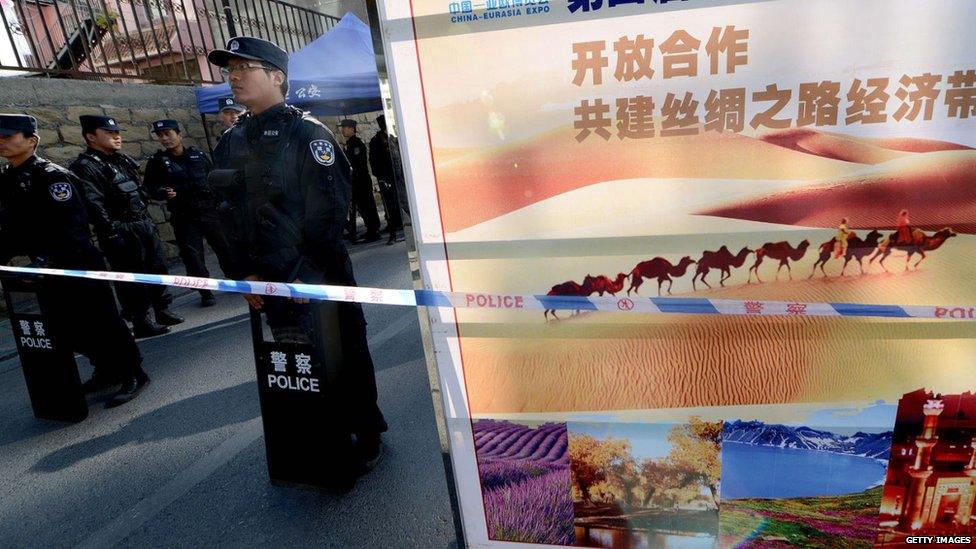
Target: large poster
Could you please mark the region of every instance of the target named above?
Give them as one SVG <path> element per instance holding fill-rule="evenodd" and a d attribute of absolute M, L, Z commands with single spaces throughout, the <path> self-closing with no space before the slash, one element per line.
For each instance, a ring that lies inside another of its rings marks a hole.
<path fill-rule="evenodd" d="M 970 322 L 976 302 L 976 59 L 970 35 L 976 26 L 976 3 L 964 0 L 772 0 L 768 1 L 646 0 L 387 0 L 382 7 L 387 56 L 401 125 L 424 283 L 430 289 L 506 294 L 619 296 L 621 305 L 659 296 L 741 300 L 744 314 L 712 316 L 498 309 L 435 309 L 432 327 L 465 533 L 472 546 L 517 542 L 598 547 L 896 547 L 929 535 L 962 542 L 976 529 L 976 324 Z M 936 309 L 937 320 L 805 316 L 807 304 L 823 302 L 904 305 L 959 304 Z M 762 316 L 768 300 L 788 302 L 788 316 Z"/>

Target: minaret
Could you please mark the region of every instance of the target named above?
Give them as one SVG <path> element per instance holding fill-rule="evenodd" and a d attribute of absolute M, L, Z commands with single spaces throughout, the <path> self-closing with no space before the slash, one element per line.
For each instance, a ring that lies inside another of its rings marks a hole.
<path fill-rule="evenodd" d="M 922 527 L 923 506 L 927 479 L 934 473 L 930 464 L 932 450 L 938 441 L 937 428 L 939 415 L 944 411 L 944 402 L 939 398 L 927 400 L 923 407 L 924 421 L 921 435 L 914 440 L 918 450 L 915 465 L 908 467 L 907 473 L 913 478 L 908 493 L 908 500 L 903 518 L 910 519 L 910 528 L 915 531 Z"/>
<path fill-rule="evenodd" d="M 964 470 L 964 474 L 972 479 L 970 486 L 974 493 L 970 493 L 968 497 L 969 509 L 962 508 L 957 516 L 961 525 L 965 526 L 974 518 L 976 518 L 976 436 L 974 436 L 970 442 L 970 446 L 973 451 L 970 461 Z M 963 504 L 965 506 L 965 499 Z"/>
<path fill-rule="evenodd" d="M 970 462 L 965 469 L 966 475 L 972 477 L 976 477 L 976 436 L 974 436 L 971 441 L 970 446 L 973 450 Z"/>

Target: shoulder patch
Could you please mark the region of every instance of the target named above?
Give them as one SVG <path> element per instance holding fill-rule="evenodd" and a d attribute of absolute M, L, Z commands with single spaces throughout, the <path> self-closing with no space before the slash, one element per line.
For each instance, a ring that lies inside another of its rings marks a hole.
<path fill-rule="evenodd" d="M 311 153 L 315 161 L 321 165 L 326 166 L 331 166 L 335 160 L 335 154 L 334 147 L 330 141 L 322 139 L 310 141 L 309 145 Z"/>
<path fill-rule="evenodd" d="M 68 201 L 72 196 L 72 187 L 69 183 L 63 182 L 54 183 L 49 186 L 49 193 L 55 201 L 62 202 Z"/>

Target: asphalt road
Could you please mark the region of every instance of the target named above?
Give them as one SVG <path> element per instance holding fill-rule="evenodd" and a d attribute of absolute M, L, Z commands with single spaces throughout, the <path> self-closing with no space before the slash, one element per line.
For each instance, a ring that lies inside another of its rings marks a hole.
<path fill-rule="evenodd" d="M 115 409 L 104 409 L 107 394 L 90 398 L 90 418 L 72 426 L 34 419 L 16 357 L 0 363 L 0 547 L 222 546 L 449 547 L 455 537 L 415 308 L 366 306 L 371 350 L 376 364 L 380 404 L 390 425 L 385 459 L 347 495 L 270 484 L 268 477 L 246 308 L 240 295 L 219 294 L 217 308 L 200 309 L 196 293 L 177 298 L 175 310 L 188 320 L 171 334 L 139 342 L 152 383 L 137 400 Z M 412 288 L 404 243 L 388 247 L 382 242 L 352 248 L 357 278 L 362 285 L 397 288 Z M 309 437 L 315 437 L 316 424 L 308 422 Z M 91 369 L 81 360 L 84 379 Z"/>

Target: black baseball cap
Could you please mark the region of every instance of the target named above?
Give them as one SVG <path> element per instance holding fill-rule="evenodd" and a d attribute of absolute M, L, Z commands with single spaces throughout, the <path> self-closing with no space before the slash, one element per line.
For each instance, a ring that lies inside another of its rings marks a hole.
<path fill-rule="evenodd" d="M 179 124 L 176 120 L 168 119 L 161 119 L 163 120 L 158 120 L 152 123 L 151 130 L 154 134 L 164 130 L 171 129 L 180 132 Z"/>
<path fill-rule="evenodd" d="M 245 111 L 246 107 L 236 102 L 233 96 L 227 96 L 218 99 L 218 106 L 220 111 L 231 109 L 241 112 Z"/>
<path fill-rule="evenodd" d="M 16 114 L 0 114 L 0 135 L 9 136 L 18 133 L 22 133 L 25 135 L 35 135 L 37 128 L 37 121 L 33 116 Z"/>
<path fill-rule="evenodd" d="M 355 128 L 357 127 L 357 123 L 355 120 L 349 119 L 344 119 L 340 121 L 339 126 L 342 127 L 350 127 Z"/>
<path fill-rule="evenodd" d="M 245 59 L 263 61 L 279 69 L 287 75 L 288 69 L 288 55 L 286 51 L 273 43 L 259 38 L 249 37 L 237 37 L 229 40 L 225 49 L 212 50 L 208 55 L 209 62 L 219 67 L 225 67 L 229 64 L 229 60 L 235 57 Z"/>
<path fill-rule="evenodd" d="M 98 129 L 102 129 L 112 131 L 125 131 L 122 127 L 117 124 L 114 118 L 108 116 L 94 115 L 81 115 L 79 118 L 83 133 L 92 133 Z"/>

